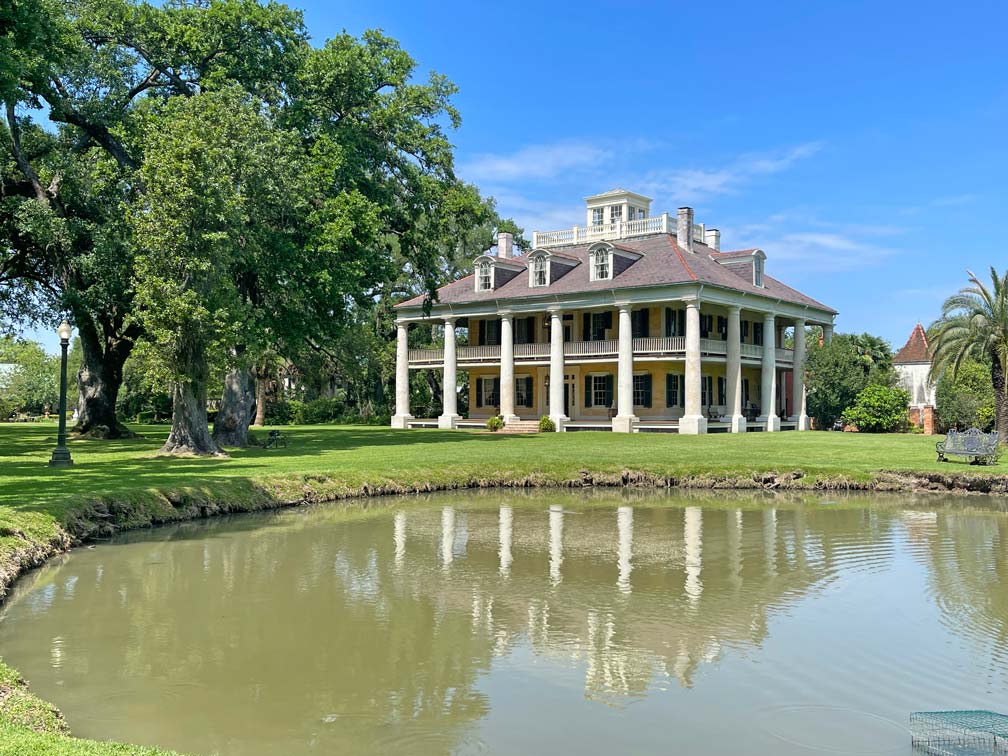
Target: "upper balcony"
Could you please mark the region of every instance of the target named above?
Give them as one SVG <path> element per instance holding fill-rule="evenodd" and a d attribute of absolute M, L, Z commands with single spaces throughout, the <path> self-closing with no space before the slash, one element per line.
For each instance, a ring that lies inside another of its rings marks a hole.
<path fill-rule="evenodd" d="M 564 343 L 564 358 L 568 364 L 595 362 L 616 361 L 618 357 L 618 341 L 614 339 L 589 341 L 573 341 Z M 634 359 L 658 360 L 662 359 L 685 360 L 685 339 L 681 337 L 648 337 L 632 339 Z M 500 345 L 468 346 L 463 345 L 456 348 L 456 361 L 459 368 L 499 366 L 501 358 L 501 349 Z M 550 343 L 545 343 L 514 344 L 514 359 L 516 364 L 547 364 L 550 356 Z M 443 348 L 409 349 L 409 368 L 437 368 L 443 365 Z M 728 342 L 718 339 L 701 338 L 700 343 L 701 358 L 714 358 L 720 361 L 726 358 Z M 743 361 L 761 361 L 763 353 L 763 346 L 743 343 L 740 348 Z M 777 364 L 788 366 L 793 365 L 793 350 L 779 348 L 775 351 Z"/>
<path fill-rule="evenodd" d="M 544 248 L 566 246 L 604 241 L 612 241 L 660 233 L 675 234 L 677 230 L 677 218 L 666 212 L 658 216 L 606 223 L 594 224 L 590 226 L 574 226 L 570 228 L 553 231 L 533 231 L 532 248 Z M 704 243 L 705 229 L 703 224 L 692 224 L 693 241 Z"/>

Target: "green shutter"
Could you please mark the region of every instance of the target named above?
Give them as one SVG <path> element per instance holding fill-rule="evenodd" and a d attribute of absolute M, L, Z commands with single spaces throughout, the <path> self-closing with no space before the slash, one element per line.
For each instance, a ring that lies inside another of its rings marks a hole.
<path fill-rule="evenodd" d="M 674 312 L 671 307 L 664 307 L 664 330 L 663 335 L 666 337 L 672 337 Z"/>
<path fill-rule="evenodd" d="M 582 341 L 591 341 L 591 317 L 590 313 L 584 313 L 582 317 Z"/>
<path fill-rule="evenodd" d="M 526 407 L 530 408 L 534 406 L 533 399 L 533 380 L 531 376 L 525 377 Z"/>
<path fill-rule="evenodd" d="M 584 404 L 585 408 L 591 408 L 593 399 L 592 384 L 592 376 L 586 374 L 585 379 Z"/>
<path fill-rule="evenodd" d="M 475 407 L 483 407 L 482 401 L 483 395 L 482 387 L 483 388 L 483 378 L 477 378 L 476 383 L 476 398 Z"/>
<path fill-rule="evenodd" d="M 665 381 L 665 388 L 666 394 L 665 401 L 666 407 L 670 407 L 674 406 L 673 401 L 673 397 L 674 375 L 666 372 Z"/>
<path fill-rule="evenodd" d="M 643 406 L 646 408 L 652 408 L 652 375 L 648 373 L 644 375 L 644 402 Z"/>
<path fill-rule="evenodd" d="M 478 345 L 482 346 L 486 344 L 486 320 L 480 320 L 478 330 Z"/>
<path fill-rule="evenodd" d="M 605 393 L 605 407 L 611 408 L 613 404 L 613 374 L 606 374 L 605 384 L 606 388 Z"/>
<path fill-rule="evenodd" d="M 726 405 L 726 383 L 725 378 L 718 376 L 718 405 Z"/>
<path fill-rule="evenodd" d="M 685 336 L 686 332 L 686 314 L 684 309 L 677 310 L 678 331 L 676 335 L 681 337 Z"/>
<path fill-rule="evenodd" d="M 493 379 L 493 395 L 496 399 L 495 406 L 500 407 L 500 378 L 498 377 Z"/>
<path fill-rule="evenodd" d="M 603 327 L 606 329 L 613 329 L 613 314 L 611 310 L 608 310 L 603 313 Z"/>

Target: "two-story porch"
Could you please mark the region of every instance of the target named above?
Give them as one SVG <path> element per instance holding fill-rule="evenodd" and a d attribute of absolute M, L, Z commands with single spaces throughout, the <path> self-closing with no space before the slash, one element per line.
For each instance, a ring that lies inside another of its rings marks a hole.
<path fill-rule="evenodd" d="M 615 431 L 666 430 L 685 432 L 808 429 L 804 388 L 806 327 L 819 327 L 818 335 L 829 340 L 836 311 L 764 274 L 765 253 L 759 249 L 721 252 L 719 231 L 694 224 L 691 208 L 679 208 L 673 229 L 672 217 L 664 213 L 656 223 L 647 219 L 651 201 L 635 193 L 618 190 L 587 198 L 587 227 L 533 235 L 538 248 L 515 255 L 509 234 L 500 234 L 496 249 L 475 259 L 472 274 L 440 288 L 430 307 L 420 296 L 397 306 L 396 410 L 393 427 L 481 425 L 497 414 L 508 424 L 548 415 L 560 430 L 607 428 Z M 415 420 L 409 409 L 409 371 L 430 369 L 443 371 L 443 412 L 437 419 Z M 443 326 L 443 346 L 410 350 L 408 332 L 411 323 Z M 465 419 L 457 412 L 458 371 L 467 372 L 469 411 Z"/>

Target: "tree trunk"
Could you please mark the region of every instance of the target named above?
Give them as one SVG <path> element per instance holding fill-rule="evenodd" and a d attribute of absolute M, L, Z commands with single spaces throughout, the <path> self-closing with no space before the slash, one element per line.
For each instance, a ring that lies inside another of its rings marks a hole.
<path fill-rule="evenodd" d="M 250 371 L 245 367 L 231 369 L 225 376 L 222 401 L 214 422 L 213 437 L 218 445 L 243 448 L 248 446 L 248 430 L 252 415 L 252 406 L 254 398 L 253 379 Z"/>
<path fill-rule="evenodd" d="M 172 390 L 173 404 L 172 425 L 170 435 L 160 451 L 167 454 L 225 455 L 209 433 L 206 404 L 207 376 L 207 367 L 204 343 L 195 338 L 183 336 L 177 359 L 177 367 L 188 380 L 174 384 Z"/>
<path fill-rule="evenodd" d="M 265 422 L 268 380 L 268 370 L 264 369 L 257 371 L 256 380 L 256 409 L 254 425 L 258 427 L 265 427 Z"/>
<path fill-rule="evenodd" d="M 1001 361 L 998 354 L 992 353 L 992 381 L 995 395 L 996 421 L 1000 444 L 1008 444 L 1008 397 L 1006 393 L 1004 366 Z"/>
<path fill-rule="evenodd" d="M 102 337 L 90 316 L 76 314 L 83 361 L 77 375 L 78 389 L 78 419 L 71 432 L 105 438 L 132 437 L 132 432 L 117 419 L 116 402 L 123 378 L 123 366 L 133 347 L 133 339 Z"/>

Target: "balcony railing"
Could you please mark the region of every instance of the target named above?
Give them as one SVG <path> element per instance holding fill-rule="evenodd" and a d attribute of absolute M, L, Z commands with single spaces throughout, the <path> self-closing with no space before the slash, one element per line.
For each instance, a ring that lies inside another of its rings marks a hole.
<path fill-rule="evenodd" d="M 654 217 L 600 224 L 584 227 L 579 226 L 553 231 L 533 231 L 532 248 L 566 246 L 608 240 L 616 240 L 660 233 L 677 233 L 677 218 L 666 213 Z M 704 225 L 694 224 L 692 229 L 694 241 L 704 242 Z"/>
<path fill-rule="evenodd" d="M 633 339 L 633 352 L 635 357 L 647 356 L 652 357 L 669 356 L 680 358 L 685 356 L 685 337 L 647 337 Z M 615 360 L 618 354 L 618 340 L 609 340 L 564 342 L 564 360 L 591 360 L 601 358 L 610 358 Z M 456 361 L 460 364 L 480 364 L 495 365 L 500 363 L 501 349 L 499 345 L 485 346 L 457 346 L 456 351 Z M 549 360 L 550 343 L 514 344 L 514 356 L 516 363 Z M 409 354 L 409 364 L 413 367 L 436 367 L 443 364 L 443 349 L 410 349 Z M 700 343 L 700 354 L 719 357 L 727 355 L 727 342 L 717 339 L 701 338 Z M 741 343 L 741 357 L 751 359 L 762 359 L 763 346 Z M 778 362 L 793 363 L 793 350 L 778 348 L 775 353 Z"/>

